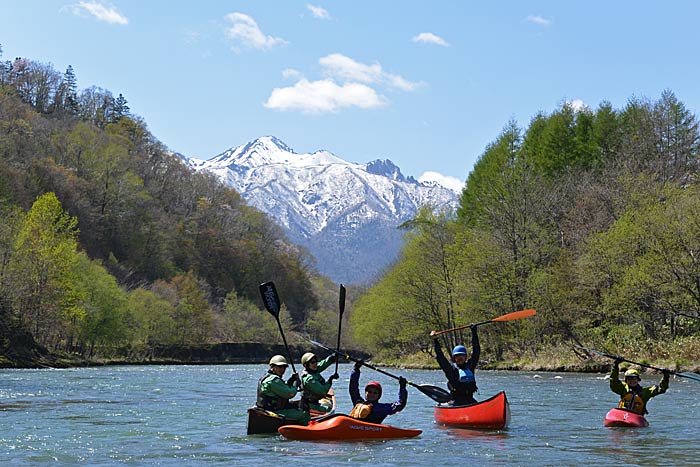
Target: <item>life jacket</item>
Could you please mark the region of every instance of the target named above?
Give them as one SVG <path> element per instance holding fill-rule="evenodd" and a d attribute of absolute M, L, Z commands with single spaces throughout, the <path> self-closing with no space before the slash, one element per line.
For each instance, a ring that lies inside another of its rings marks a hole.
<path fill-rule="evenodd" d="M 319 405 L 320 399 L 324 398 L 327 394 L 317 394 L 313 393 L 309 390 L 305 384 L 302 394 L 302 399 L 308 404 L 312 404 Z M 320 375 L 312 375 L 317 377 L 320 384 L 326 384 L 325 379 Z M 307 371 L 303 371 L 301 377 L 302 381 L 305 375 L 311 375 Z"/>
<path fill-rule="evenodd" d="M 289 408 L 293 407 L 292 406 L 288 399 L 276 396 L 270 396 L 262 392 L 262 385 L 265 380 L 271 377 L 274 378 L 279 376 L 268 372 L 259 380 L 257 390 L 257 397 L 256 406 L 265 410 L 274 411 Z"/>
<path fill-rule="evenodd" d="M 474 372 L 469 367 L 461 368 L 453 363 L 453 365 L 458 375 L 458 379 L 451 379 L 448 383 L 448 388 L 449 388 L 453 398 L 461 396 L 471 397 L 478 389 L 476 384 Z"/>
<path fill-rule="evenodd" d="M 622 397 L 619 403 L 618 408 L 623 408 L 632 411 L 641 415 L 648 413 L 646 410 L 644 401 L 643 401 L 642 397 L 634 392 L 629 392 Z"/>
<path fill-rule="evenodd" d="M 358 419 L 365 419 L 371 414 L 372 410 L 372 404 L 364 402 L 358 402 L 349 413 L 350 417 Z"/>

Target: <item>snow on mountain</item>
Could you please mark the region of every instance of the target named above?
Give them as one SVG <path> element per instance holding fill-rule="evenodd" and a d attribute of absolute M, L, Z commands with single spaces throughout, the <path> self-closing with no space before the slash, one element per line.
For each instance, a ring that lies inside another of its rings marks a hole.
<path fill-rule="evenodd" d="M 434 182 L 420 183 L 412 177 L 405 177 L 391 160 L 378 160 L 365 164 L 350 163 L 325 150 L 307 154 L 297 154 L 283 142 L 271 135 L 228 150 L 208 160 L 189 159 L 188 164 L 197 170 L 205 170 L 214 173 L 225 183 L 235 189 L 253 206 L 267 213 L 285 229 L 290 240 L 305 246 L 316 258 L 318 271 L 336 281 L 347 283 L 366 282 L 395 260 L 402 244 L 402 233 L 396 227 L 414 216 L 420 206 L 429 204 L 439 209 L 456 207 L 458 197 L 457 193 Z"/>

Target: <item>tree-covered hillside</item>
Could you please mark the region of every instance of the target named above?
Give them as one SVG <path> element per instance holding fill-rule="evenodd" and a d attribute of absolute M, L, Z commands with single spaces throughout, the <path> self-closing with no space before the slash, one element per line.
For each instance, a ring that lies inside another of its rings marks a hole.
<path fill-rule="evenodd" d="M 299 328 L 319 305 L 308 255 L 288 242 L 275 222 L 251 207 L 214 177 L 194 173 L 150 133 L 143 119 L 131 113 L 125 97 L 94 86 L 79 92 L 74 70 L 70 67 L 62 74 L 49 65 L 25 59 L 0 62 L 0 217 L 0 333 L 6 346 L 8 336 L 27 333 L 48 349 L 69 349 L 86 355 L 119 347 L 144 348 L 155 345 L 278 340 L 276 324 L 261 308 L 257 284 L 274 279 L 289 310 L 290 324 Z"/>
<path fill-rule="evenodd" d="M 481 328 L 487 359 L 525 361 L 568 352 L 578 346 L 600 347 L 626 354 L 668 359 L 680 364 L 700 361 L 700 182 L 698 178 L 700 137 L 697 118 L 668 90 L 656 101 L 632 98 L 622 110 L 604 102 L 596 109 L 576 109 L 566 103 L 550 114 L 537 114 L 525 129 L 511 121 L 483 153 L 468 178 L 457 214 L 425 212 L 406 225 L 409 235 L 400 261 L 355 305 L 353 320 L 357 338 L 374 351 L 407 354 L 430 348 L 428 332 L 484 320 L 521 309 L 536 308 L 536 317 Z M 444 334 L 445 346 L 461 342 L 468 334 Z"/>

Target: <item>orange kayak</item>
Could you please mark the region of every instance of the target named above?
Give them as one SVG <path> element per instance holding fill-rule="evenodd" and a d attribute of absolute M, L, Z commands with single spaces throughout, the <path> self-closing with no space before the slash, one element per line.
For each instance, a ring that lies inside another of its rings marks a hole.
<path fill-rule="evenodd" d="M 473 429 L 502 429 L 506 428 L 510 421 L 510 409 L 508 401 L 503 391 L 488 399 L 471 405 L 463 406 L 437 405 L 434 410 L 434 416 L 436 423 L 451 427 Z"/>
<path fill-rule="evenodd" d="M 644 416 L 626 409 L 616 408 L 612 408 L 606 415 L 604 421 L 604 427 L 648 427 L 649 423 Z"/>
<path fill-rule="evenodd" d="M 422 433 L 422 430 L 410 429 L 404 429 L 388 425 L 368 423 L 342 414 L 337 414 L 323 420 L 309 422 L 308 426 L 289 425 L 280 427 L 277 431 L 286 438 L 293 440 L 359 440 L 405 438 L 415 437 Z"/>

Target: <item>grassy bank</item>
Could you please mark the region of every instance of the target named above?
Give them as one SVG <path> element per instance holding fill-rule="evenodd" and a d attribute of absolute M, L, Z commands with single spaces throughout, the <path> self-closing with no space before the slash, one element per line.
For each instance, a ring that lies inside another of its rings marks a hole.
<path fill-rule="evenodd" d="M 504 360 L 497 360 L 483 349 L 478 369 L 487 370 L 574 372 L 588 372 L 605 373 L 610 371 L 611 359 L 594 355 L 588 358 L 574 352 L 570 346 L 557 346 L 544 349 L 533 355 L 505 355 Z M 688 339 L 665 345 L 648 343 L 646 349 L 625 349 L 611 353 L 633 361 L 681 372 L 691 372 L 700 373 L 700 339 Z M 424 351 L 399 358 L 388 356 L 376 356 L 374 364 L 403 368 L 433 369 L 438 367 L 434 357 Z M 623 362 L 622 367 L 633 366 Z"/>

